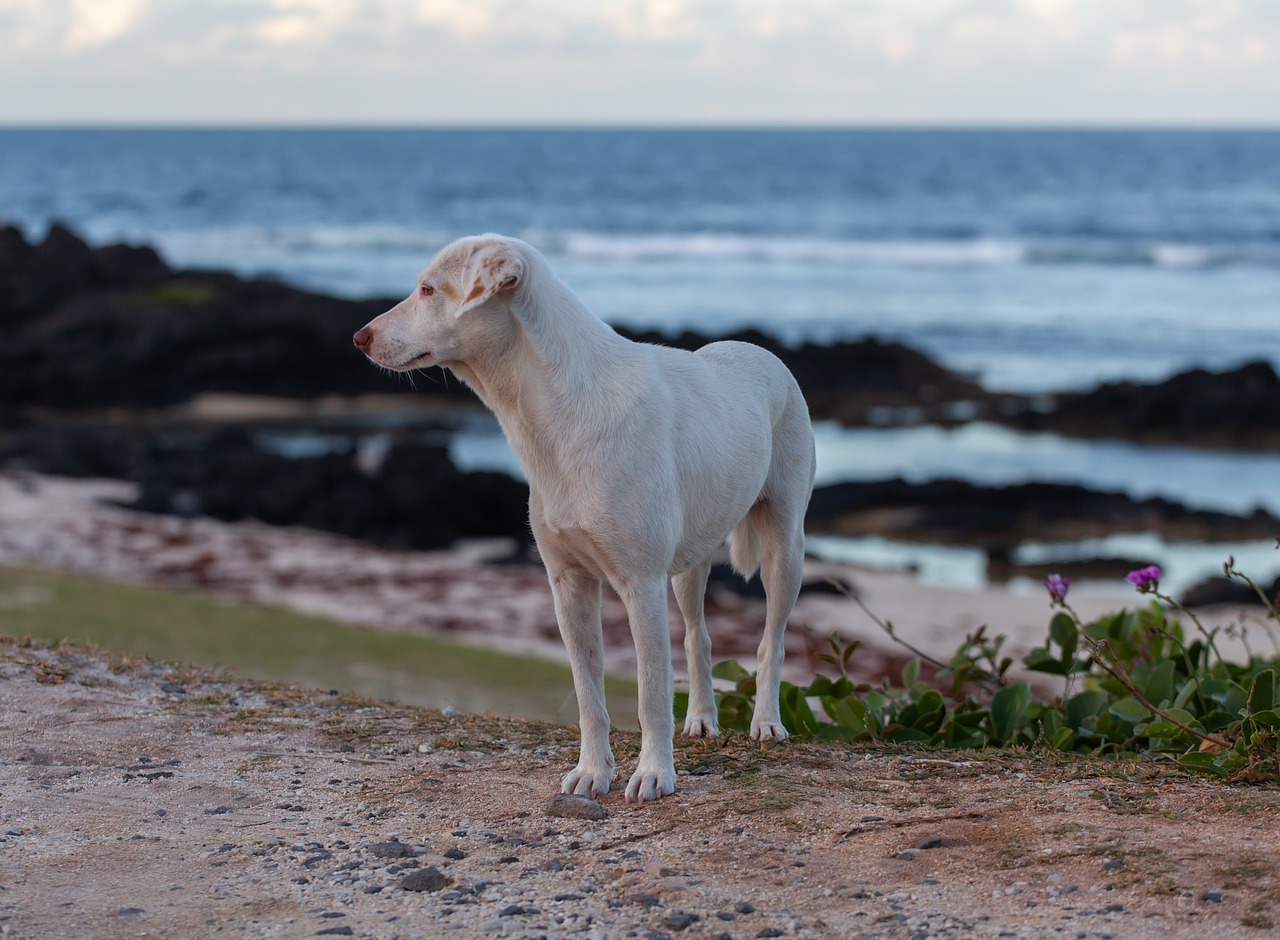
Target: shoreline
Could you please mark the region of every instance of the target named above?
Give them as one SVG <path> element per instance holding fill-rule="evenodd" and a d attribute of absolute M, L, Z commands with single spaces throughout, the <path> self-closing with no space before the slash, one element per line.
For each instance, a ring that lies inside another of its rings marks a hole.
<path fill-rule="evenodd" d="M 252 521 L 228 523 L 205 518 L 184 519 L 136 512 L 108 504 L 128 498 L 137 488 L 124 482 L 0 474 L 0 561 L 65 568 L 124 582 L 198 591 L 232 599 L 267 603 L 364 627 L 442 637 L 481 647 L 566 662 L 543 570 L 531 564 L 492 563 L 511 547 L 502 541 L 473 542 L 448 551 L 420 552 L 387 549 L 299 527 L 275 527 Z M 892 622 L 901 638 L 944 662 L 968 633 L 982 626 L 1008 637 L 1006 652 L 1016 658 L 1043 642 L 1052 614 L 1046 596 L 993 587 L 972 591 L 922 584 L 912 576 L 807 560 L 805 583 L 824 587 L 827 577 L 849 582 L 878 616 Z M 854 669 L 869 681 L 901 667 L 911 654 L 888 638 L 850 599 L 824 591 L 805 591 L 800 598 L 787 633 L 786 677 L 802 683 L 814 674 L 809 652 L 825 649 L 829 634 L 862 641 Z M 763 603 L 713 584 L 708 596 L 707 617 L 715 660 L 736 659 L 751 669 L 763 617 Z M 602 601 L 606 667 L 616 674 L 635 675 L 634 652 L 621 603 L 607 590 Z M 1073 603 L 1085 619 L 1144 602 L 1131 590 L 1090 590 L 1073 595 Z M 672 603 L 673 656 L 678 674 L 684 674 L 681 621 Z M 1219 612 L 1234 619 L 1251 617 L 1247 610 L 1225 607 Z"/>

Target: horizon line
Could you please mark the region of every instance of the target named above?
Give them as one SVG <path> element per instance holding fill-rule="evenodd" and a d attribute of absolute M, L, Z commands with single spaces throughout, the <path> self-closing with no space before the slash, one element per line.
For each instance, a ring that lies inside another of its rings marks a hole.
<path fill-rule="evenodd" d="M 388 132 L 392 131 L 609 132 L 645 131 L 655 132 L 1121 132 L 1280 133 L 1280 121 L 1239 123 L 1111 121 L 991 121 L 983 122 L 949 121 L 784 122 L 756 121 L 699 123 L 690 121 L 585 121 L 391 122 L 337 120 L 327 121 L 275 121 L 252 119 L 195 121 L 178 119 L 30 121 L 0 119 L 0 131 L 267 131 Z"/>

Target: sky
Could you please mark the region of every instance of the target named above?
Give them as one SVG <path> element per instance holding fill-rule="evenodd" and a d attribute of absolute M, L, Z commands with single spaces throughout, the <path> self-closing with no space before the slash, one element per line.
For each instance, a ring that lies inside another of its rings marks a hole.
<path fill-rule="evenodd" d="M 49 0 L 0 0 L 0 124 L 505 125 L 1103 125 L 1280 126 L 1280 0 Z"/>

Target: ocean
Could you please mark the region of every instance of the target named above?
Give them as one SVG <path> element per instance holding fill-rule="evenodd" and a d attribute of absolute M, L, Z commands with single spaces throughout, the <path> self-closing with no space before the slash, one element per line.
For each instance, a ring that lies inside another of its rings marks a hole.
<path fill-rule="evenodd" d="M 223 268 L 347 297 L 401 297 L 434 251 L 457 236 L 491 230 L 521 236 L 541 249 L 564 280 L 604 319 L 622 325 L 717 334 L 754 326 L 792 343 L 872 336 L 901 340 L 996 389 L 1027 392 L 1081 388 L 1116 379 L 1155 381 L 1192 366 L 1221 369 L 1259 358 L 1280 367 L 1280 133 L 1217 131 L 937 130 L 508 130 L 0 129 L 0 217 L 37 239 L 57 219 L 97 244 L 121 240 L 153 244 L 176 266 Z M 1280 457 L 1072 440 L 993 429 L 848 431 L 824 427 L 822 475 L 827 480 L 948 474 L 982 480 L 1052 479 L 1168 496 L 1205 508 L 1280 508 Z M 510 464 L 483 428 L 459 445 L 460 458 L 477 466 Z"/>

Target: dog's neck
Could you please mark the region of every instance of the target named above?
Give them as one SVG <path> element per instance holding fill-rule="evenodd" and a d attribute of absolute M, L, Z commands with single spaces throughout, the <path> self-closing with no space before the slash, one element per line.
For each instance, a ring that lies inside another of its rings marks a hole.
<path fill-rule="evenodd" d="M 601 387 L 618 387 L 601 379 L 634 368 L 631 344 L 591 312 L 543 263 L 528 264 L 521 286 L 509 303 L 514 327 L 504 342 L 451 367 L 496 414 L 510 441 L 528 465 L 539 442 L 553 446 L 556 442 L 544 440 L 552 427 L 551 416 L 556 414 L 555 431 L 565 433 L 567 414 L 573 423 L 604 429 L 629 404 L 600 394 Z"/>

